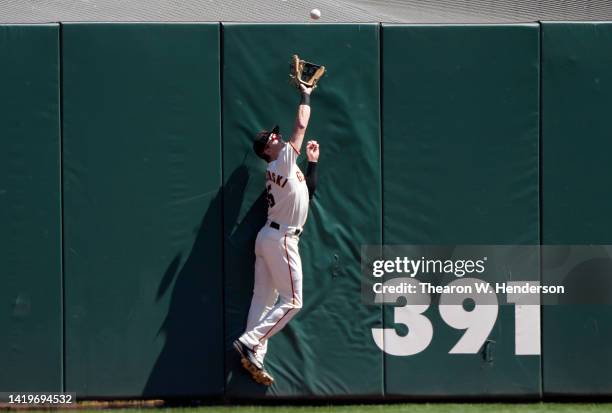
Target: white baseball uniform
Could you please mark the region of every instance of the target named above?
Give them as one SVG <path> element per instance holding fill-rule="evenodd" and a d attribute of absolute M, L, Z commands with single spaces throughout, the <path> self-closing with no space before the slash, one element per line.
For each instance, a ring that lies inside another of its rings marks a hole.
<path fill-rule="evenodd" d="M 266 174 L 266 183 L 268 203 L 268 220 L 257 236 L 255 248 L 256 259 L 253 296 L 248 316 L 246 331 L 240 338 L 241 342 L 254 350 L 259 361 L 263 362 L 267 349 L 267 340 L 283 328 L 302 306 L 302 269 L 298 246 L 299 236 L 294 234 L 296 230 L 301 231 L 308 215 L 309 195 L 304 176 L 296 163 L 299 152 L 290 143 L 286 143 L 276 160 L 268 163 Z M 271 228 L 271 223 L 278 224 L 279 229 Z"/>

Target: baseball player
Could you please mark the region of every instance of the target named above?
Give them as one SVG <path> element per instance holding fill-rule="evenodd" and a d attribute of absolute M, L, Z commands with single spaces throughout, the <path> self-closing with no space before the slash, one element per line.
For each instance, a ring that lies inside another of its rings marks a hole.
<path fill-rule="evenodd" d="M 253 147 L 256 154 L 268 163 L 265 177 L 268 206 L 268 218 L 266 223 L 257 235 L 255 250 L 256 255 L 253 296 L 248 316 L 246 330 L 232 345 L 240 355 L 243 366 L 250 372 L 256 382 L 270 386 L 274 380 L 264 366 L 268 340 L 283 328 L 302 306 L 302 269 L 298 246 L 299 239 L 307 217 L 309 202 L 315 191 L 317 178 L 316 167 L 319 155 L 319 144 L 315 141 L 308 141 L 306 150 L 309 163 L 305 177 L 296 163 L 300 152 L 311 112 L 310 103 L 311 88 L 301 85 L 301 98 L 291 139 L 287 142 L 282 140 L 277 125 L 270 131 L 263 131 L 257 134 Z"/>

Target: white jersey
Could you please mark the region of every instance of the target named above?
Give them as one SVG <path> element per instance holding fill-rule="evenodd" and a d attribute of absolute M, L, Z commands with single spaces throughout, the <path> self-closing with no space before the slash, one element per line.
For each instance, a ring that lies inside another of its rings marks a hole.
<path fill-rule="evenodd" d="M 303 228 L 306 221 L 308 212 L 309 200 L 309 195 L 308 190 L 304 176 L 296 163 L 299 152 L 288 141 L 280 151 L 278 158 L 268 164 L 266 175 L 266 184 L 268 204 L 268 219 L 281 225 Z"/>

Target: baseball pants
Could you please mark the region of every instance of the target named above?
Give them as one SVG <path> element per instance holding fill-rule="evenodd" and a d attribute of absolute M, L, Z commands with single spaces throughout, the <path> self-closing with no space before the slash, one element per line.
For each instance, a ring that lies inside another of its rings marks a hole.
<path fill-rule="evenodd" d="M 253 296 L 248 316 L 246 330 L 244 334 L 239 338 L 241 342 L 254 350 L 258 359 L 262 363 L 267 351 L 268 339 L 281 330 L 302 307 L 302 268 L 298 247 L 299 237 L 270 227 L 265 225 L 259 232 L 256 240 L 255 249 L 256 258 Z"/>

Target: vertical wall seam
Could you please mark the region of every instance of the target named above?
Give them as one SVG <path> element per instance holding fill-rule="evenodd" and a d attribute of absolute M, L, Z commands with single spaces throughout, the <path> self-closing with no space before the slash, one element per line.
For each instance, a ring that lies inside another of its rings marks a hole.
<path fill-rule="evenodd" d="M 538 122 L 538 193 L 538 212 L 539 234 L 539 259 L 540 281 L 542 284 L 543 278 L 542 252 L 543 236 L 543 186 L 542 149 L 543 147 L 542 142 L 543 130 L 542 132 L 543 104 L 543 95 L 542 91 L 543 79 L 543 67 L 542 63 L 543 49 L 543 38 L 542 21 L 538 22 L 538 56 L 539 60 L 538 65 L 538 79 L 539 83 L 538 94 L 539 111 Z M 544 318 L 543 306 L 540 305 L 540 395 L 540 399 L 544 399 L 544 366 L 543 362 L 544 358 L 543 346 L 544 340 L 544 330 L 543 326 Z"/>
<path fill-rule="evenodd" d="M 383 130 L 383 44 L 383 27 L 382 23 L 378 23 L 379 35 L 379 50 L 378 52 L 379 64 L 379 141 L 380 183 L 380 201 L 381 209 L 380 226 L 381 252 L 385 243 L 384 232 L 384 218 L 385 214 L 384 203 L 384 160 L 383 151 L 384 147 Z M 383 349 L 382 354 L 382 398 L 386 397 L 386 354 Z M 384 304 L 380 304 L 381 318 L 382 326 L 384 329 L 385 323 L 385 311 Z M 383 348 L 384 346 L 384 337 L 383 339 Z"/>
<path fill-rule="evenodd" d="M 221 295 L 221 300 L 222 306 L 221 310 L 222 324 L 221 328 L 222 334 L 221 338 L 223 351 L 222 364 L 223 368 L 222 373 L 222 383 L 223 389 L 221 399 L 227 404 L 226 383 L 227 361 L 225 351 L 226 328 L 225 305 L 225 236 L 225 193 L 224 158 L 223 154 L 224 142 L 223 113 L 223 108 L 224 104 L 223 97 L 223 66 L 224 62 L 223 49 L 223 24 L 219 21 L 218 26 L 219 52 L 218 56 L 219 60 L 219 101 L 220 109 L 219 113 L 220 131 L 220 148 L 219 152 L 221 172 L 221 183 L 219 195 L 220 196 L 221 214 L 221 284 L 222 288 Z"/>
<path fill-rule="evenodd" d="M 61 255 L 60 266 L 61 288 L 61 335 L 61 369 L 60 373 L 61 381 L 61 391 L 65 393 L 66 389 L 66 314 L 65 305 L 66 301 L 65 286 L 65 234 L 64 227 L 65 223 L 64 210 L 64 174 L 63 161 L 64 147 L 63 88 L 63 24 L 58 23 L 58 45 L 59 93 L 59 144 L 59 175 L 60 180 L 59 184 L 60 192 L 60 241 Z"/>

